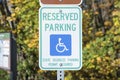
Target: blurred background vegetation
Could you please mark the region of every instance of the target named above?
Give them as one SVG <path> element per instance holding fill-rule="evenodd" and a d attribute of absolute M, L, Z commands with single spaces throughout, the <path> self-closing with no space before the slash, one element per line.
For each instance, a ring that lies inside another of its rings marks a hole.
<path fill-rule="evenodd" d="M 120 0 L 83 0 L 83 2 L 81 6 L 83 10 L 83 27 L 82 25 L 83 33 L 83 62 L 83 66 L 81 70 L 77 71 L 65 71 L 65 80 L 120 80 Z M 38 52 L 39 48 L 38 43 L 39 31 L 38 33 L 39 28 L 38 21 L 38 12 L 40 7 L 39 4 L 39 0 L 10 0 L 7 5 L 7 6 L 11 6 L 9 5 L 12 4 L 11 12 L 6 13 L 7 10 L 4 10 L 4 9 L 0 3 L 0 32 L 11 32 L 14 34 L 17 45 L 18 64 L 17 68 L 18 72 L 17 80 L 56 80 L 56 71 L 44 71 L 39 69 L 38 64 L 38 57 L 39 53 Z M 0 70 L 0 80 L 9 80 L 9 76 L 8 72 L 4 71 L 5 70 Z"/>

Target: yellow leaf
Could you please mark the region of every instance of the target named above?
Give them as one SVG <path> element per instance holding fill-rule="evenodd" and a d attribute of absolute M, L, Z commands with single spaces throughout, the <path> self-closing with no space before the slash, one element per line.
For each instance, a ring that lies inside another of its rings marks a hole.
<path fill-rule="evenodd" d="M 108 21 L 105 21 L 104 24 L 107 28 L 108 27 L 112 26 L 112 22 Z"/>
<path fill-rule="evenodd" d="M 100 32 L 96 32 L 95 35 L 98 36 L 103 36 L 103 35 L 102 31 L 98 31 Z"/>
<path fill-rule="evenodd" d="M 88 49 L 90 49 L 90 44 L 87 44 L 86 47 Z"/>
<path fill-rule="evenodd" d="M 97 61 L 98 63 L 101 62 L 101 58 L 99 57 L 97 57 Z"/>

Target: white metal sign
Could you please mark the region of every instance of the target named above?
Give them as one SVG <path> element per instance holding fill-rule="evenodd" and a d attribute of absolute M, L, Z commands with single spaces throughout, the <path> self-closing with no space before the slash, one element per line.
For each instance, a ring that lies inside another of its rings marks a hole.
<path fill-rule="evenodd" d="M 0 33 L 0 68 L 5 69 L 11 70 L 10 69 L 10 33 Z"/>
<path fill-rule="evenodd" d="M 39 42 L 40 40 L 39 47 L 40 45 L 39 58 L 39 65 L 41 69 L 46 70 L 79 70 L 82 66 L 82 12 L 81 8 L 77 7 L 78 6 L 72 7 L 52 7 L 48 6 L 50 7 L 42 7 L 39 11 L 39 26 L 40 30 L 39 35 L 40 35 Z"/>

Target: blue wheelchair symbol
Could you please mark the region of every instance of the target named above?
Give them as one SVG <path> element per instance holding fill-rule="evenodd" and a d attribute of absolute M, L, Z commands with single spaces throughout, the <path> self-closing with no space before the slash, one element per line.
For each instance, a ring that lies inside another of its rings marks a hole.
<path fill-rule="evenodd" d="M 71 54 L 71 35 L 50 35 L 50 55 L 53 56 L 70 56 Z"/>

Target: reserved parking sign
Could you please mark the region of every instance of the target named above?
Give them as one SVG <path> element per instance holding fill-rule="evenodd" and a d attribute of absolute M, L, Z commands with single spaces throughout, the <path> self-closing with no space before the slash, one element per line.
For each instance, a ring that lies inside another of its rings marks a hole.
<path fill-rule="evenodd" d="M 79 70 L 82 66 L 82 12 L 81 8 L 77 7 L 78 6 L 72 7 L 52 7 L 48 6 L 50 7 L 42 7 L 39 11 L 39 26 L 40 32 L 39 37 L 40 35 L 39 39 L 40 43 L 39 41 L 39 65 L 41 69 L 46 70 Z"/>

